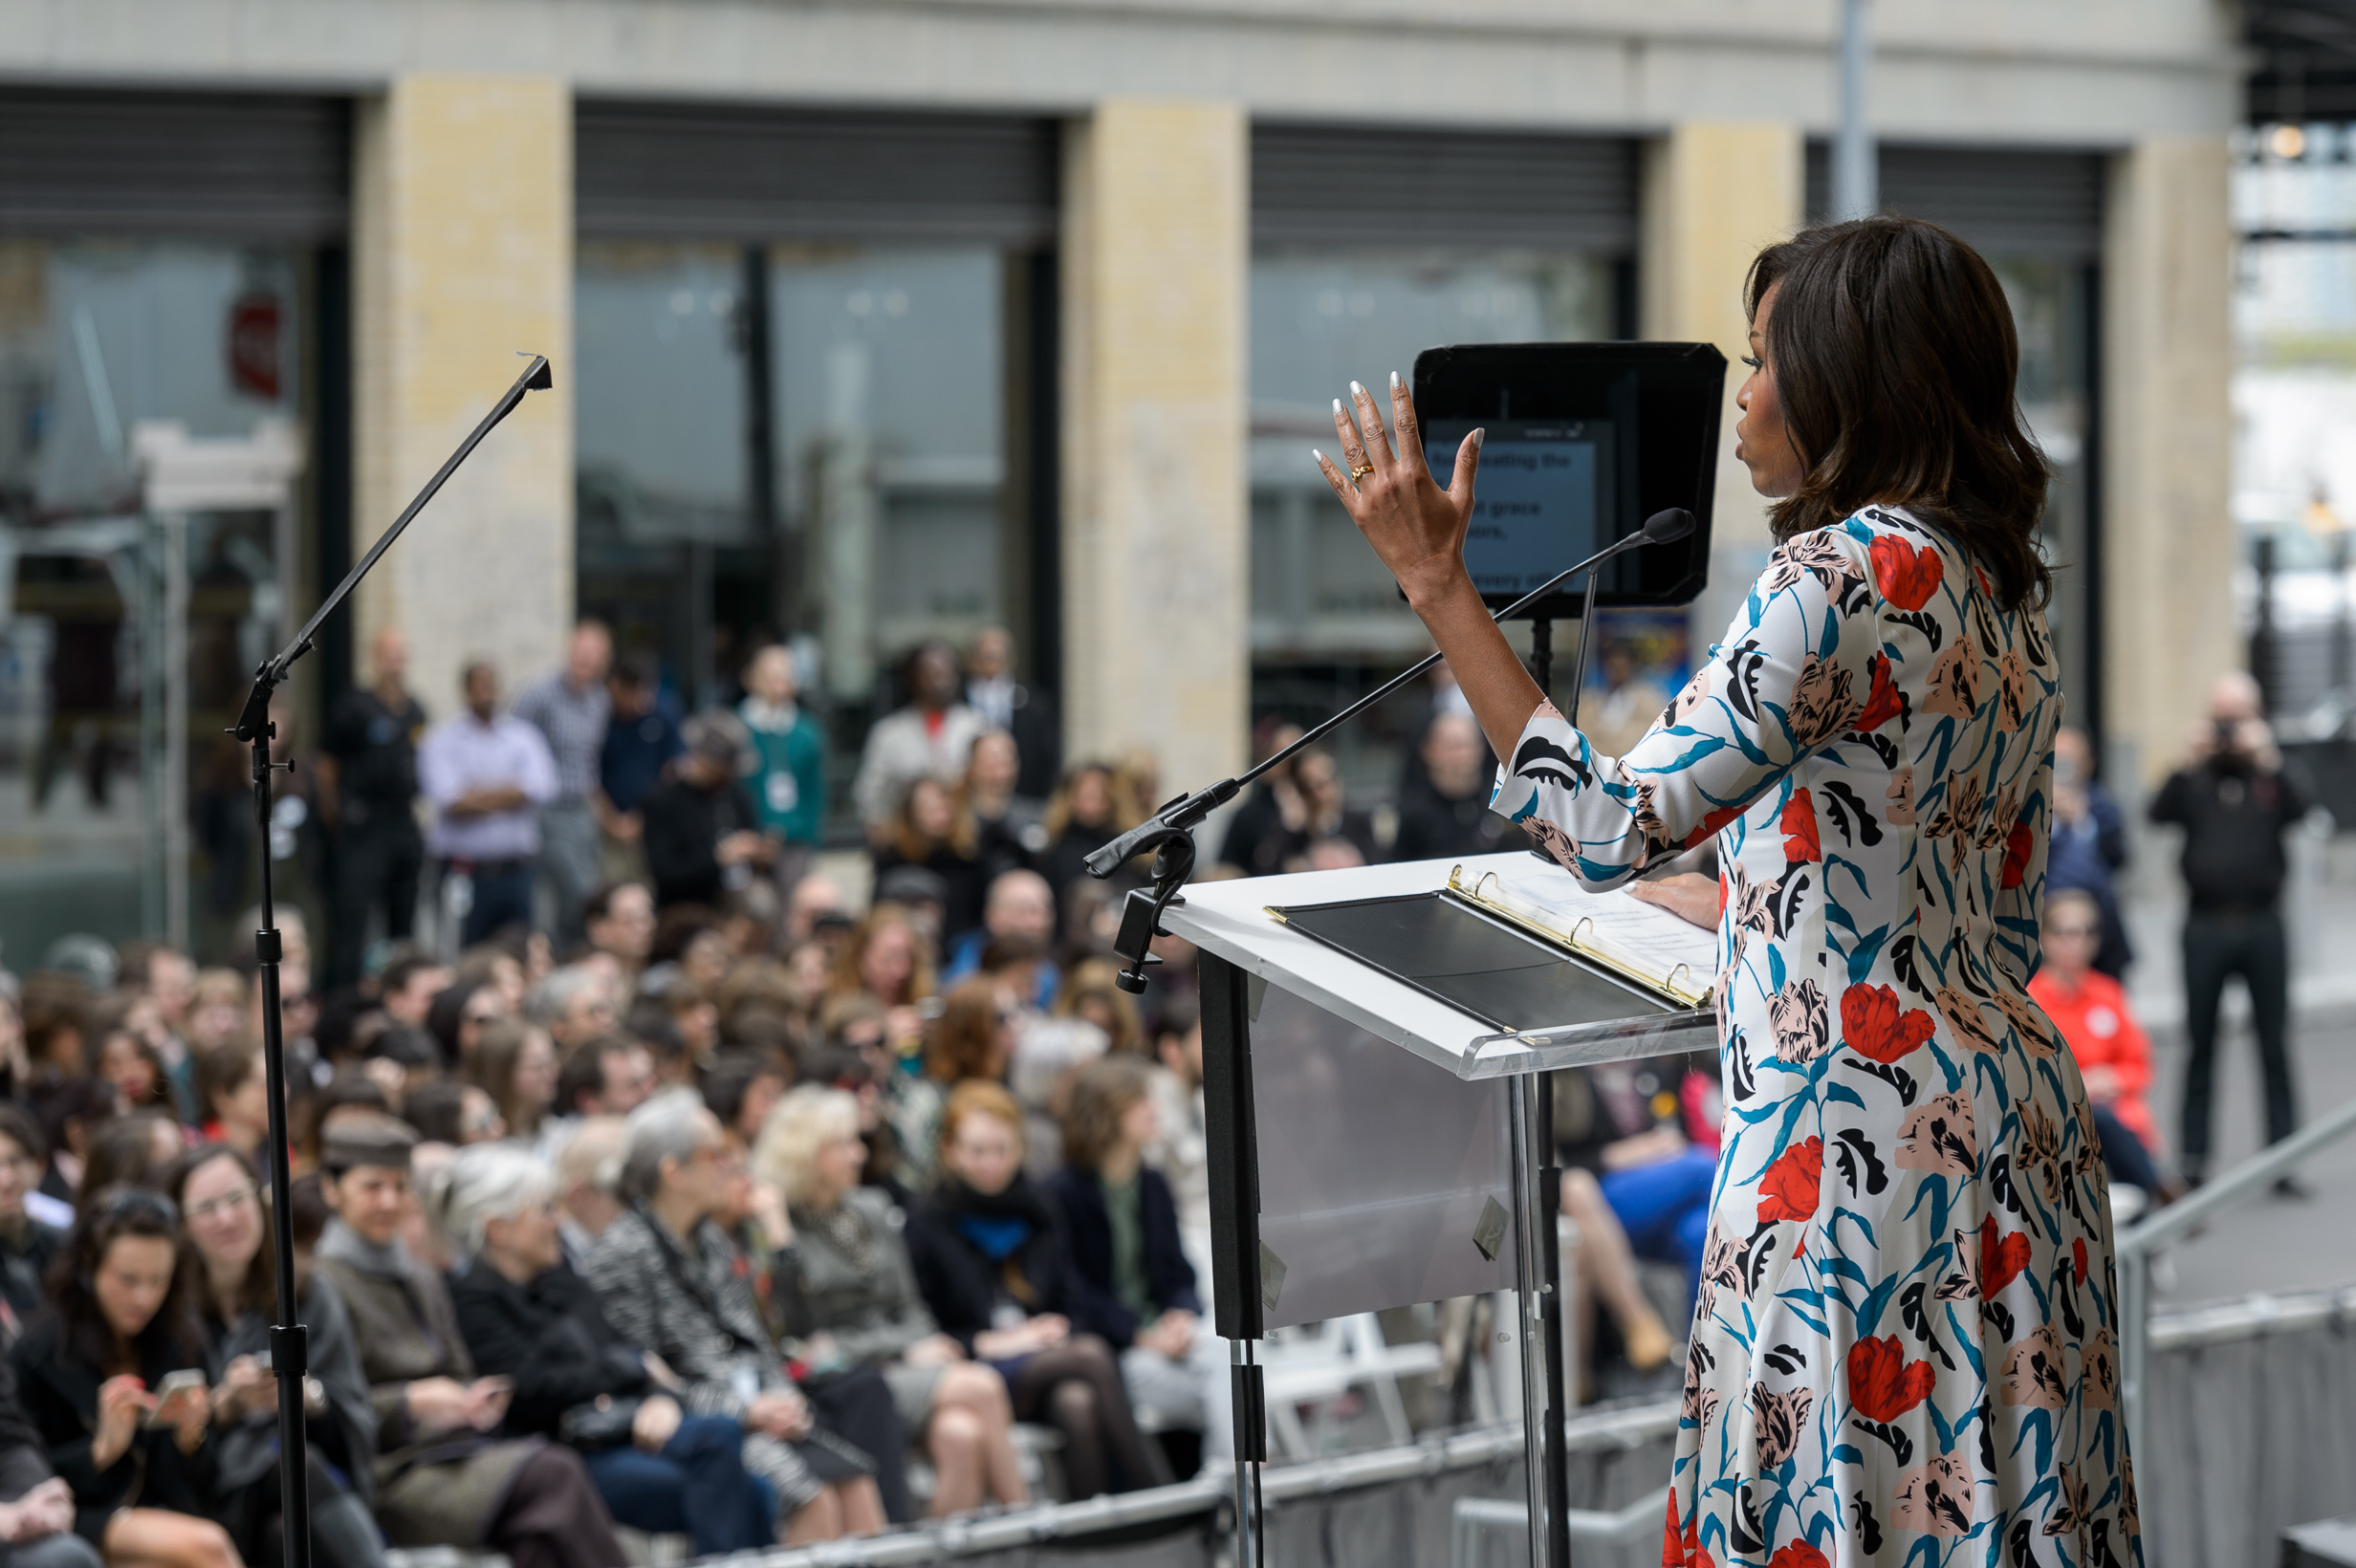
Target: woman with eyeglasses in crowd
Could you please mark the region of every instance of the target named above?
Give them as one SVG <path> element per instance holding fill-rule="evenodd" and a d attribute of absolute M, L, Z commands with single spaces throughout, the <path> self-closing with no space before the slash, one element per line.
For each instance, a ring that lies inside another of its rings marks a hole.
<path fill-rule="evenodd" d="M 185 1235 L 199 1266 L 198 1314 L 207 1332 L 206 1365 L 214 1384 L 215 1513 L 249 1561 L 274 1562 L 283 1557 L 276 1421 L 277 1383 L 271 1370 L 270 1327 L 278 1315 L 273 1265 L 265 1246 L 270 1206 L 242 1157 L 222 1144 L 189 1150 L 162 1174 L 159 1186 L 180 1207 Z M 309 1493 L 315 1547 L 326 1568 L 381 1568 L 384 1558 L 371 1514 L 377 1425 L 344 1304 L 298 1254 L 299 1320 L 308 1327 L 307 1424 Z"/>
<path fill-rule="evenodd" d="M 204 1361 L 193 1268 L 180 1239 L 177 1210 L 168 1199 L 145 1189 L 119 1187 L 87 1201 L 49 1282 L 53 1313 L 30 1329 L 10 1352 L 26 1414 L 48 1446 L 48 1462 L 74 1492 L 76 1533 L 100 1549 L 113 1568 L 243 1568 L 243 1558 L 228 1532 L 210 1516 L 216 1477 L 211 1400 L 201 1377 Z M 159 1391 L 170 1373 L 198 1369 L 198 1383 L 164 1399 Z"/>

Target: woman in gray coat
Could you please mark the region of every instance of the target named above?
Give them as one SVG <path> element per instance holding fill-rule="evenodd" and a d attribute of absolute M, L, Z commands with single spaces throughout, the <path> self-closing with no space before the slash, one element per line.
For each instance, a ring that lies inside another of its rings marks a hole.
<path fill-rule="evenodd" d="M 785 1095 L 765 1122 L 753 1153 L 754 1175 L 783 1193 L 793 1239 L 777 1252 L 773 1274 L 789 1332 L 802 1341 L 802 1358 L 815 1367 L 871 1366 L 883 1372 L 905 1427 L 922 1445 L 936 1471 L 930 1512 L 937 1516 L 970 1510 L 988 1500 L 1017 1506 L 1030 1500 L 1011 1436 L 1012 1413 L 1006 1384 L 995 1371 L 967 1359 L 962 1345 L 941 1330 L 920 1296 L 903 1237 L 904 1215 L 884 1191 L 858 1186 L 866 1157 L 856 1097 L 842 1091 L 807 1084 Z"/>

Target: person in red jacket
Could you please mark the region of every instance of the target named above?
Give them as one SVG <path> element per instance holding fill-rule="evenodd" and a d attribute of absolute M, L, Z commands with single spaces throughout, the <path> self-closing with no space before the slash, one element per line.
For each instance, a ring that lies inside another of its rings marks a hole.
<path fill-rule="evenodd" d="M 2081 889 L 2055 891 L 2045 902 L 2041 931 L 2042 964 L 2028 985 L 2029 993 L 2062 1032 L 2082 1072 L 2110 1177 L 2142 1188 L 2157 1200 L 2173 1194 L 2156 1163 L 2164 1148 L 2145 1096 L 2152 1073 L 2150 1042 L 2133 1013 L 2120 982 L 2091 969 L 2102 939 L 2101 908 L 2093 897 Z"/>

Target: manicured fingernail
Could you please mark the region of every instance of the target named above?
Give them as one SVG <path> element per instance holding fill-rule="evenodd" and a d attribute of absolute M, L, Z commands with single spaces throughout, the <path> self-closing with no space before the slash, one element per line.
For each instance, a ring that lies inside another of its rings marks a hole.
<path fill-rule="evenodd" d="M 1366 396 L 1365 390 L 1362 384 L 1354 381 L 1349 384 L 1354 397 L 1363 398 Z"/>
<path fill-rule="evenodd" d="M 1471 434 L 1471 444 L 1477 452 L 1485 438 L 1485 427 L 1476 427 Z"/>
<path fill-rule="evenodd" d="M 1390 385 L 1395 392 L 1404 386 L 1402 378 L 1398 372 L 1394 371 L 1389 374 Z"/>
<path fill-rule="evenodd" d="M 1338 416 L 1342 413 L 1342 404 L 1340 399 L 1336 398 L 1333 402 L 1333 412 Z"/>
<path fill-rule="evenodd" d="M 1326 461 L 1321 450 L 1312 447 L 1312 453 L 1313 457 L 1320 465 L 1323 465 Z"/>

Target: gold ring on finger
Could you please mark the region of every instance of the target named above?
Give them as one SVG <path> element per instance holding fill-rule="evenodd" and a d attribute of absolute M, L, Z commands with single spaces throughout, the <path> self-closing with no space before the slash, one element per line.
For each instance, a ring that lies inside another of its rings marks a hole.
<path fill-rule="evenodd" d="M 1374 467 L 1370 464 L 1352 467 L 1349 476 L 1353 483 L 1357 483 L 1374 471 Z"/>

